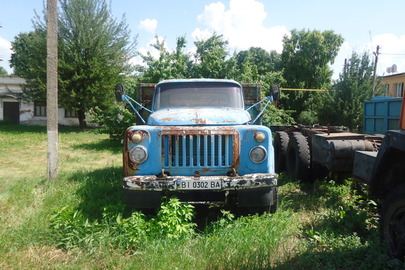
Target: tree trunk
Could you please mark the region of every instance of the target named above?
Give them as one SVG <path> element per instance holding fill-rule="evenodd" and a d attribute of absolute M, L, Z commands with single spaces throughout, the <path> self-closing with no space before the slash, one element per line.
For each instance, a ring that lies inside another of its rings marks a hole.
<path fill-rule="evenodd" d="M 79 110 L 77 111 L 78 115 L 79 125 L 81 129 L 83 129 L 87 128 L 87 124 L 85 120 L 85 112 L 83 110 Z"/>

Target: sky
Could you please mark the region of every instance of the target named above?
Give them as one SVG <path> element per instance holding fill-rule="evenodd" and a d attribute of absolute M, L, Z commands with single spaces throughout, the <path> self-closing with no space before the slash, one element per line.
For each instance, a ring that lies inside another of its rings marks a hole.
<path fill-rule="evenodd" d="M 319 30 L 319 31 L 332 30 L 344 38 L 344 42 L 332 67 L 334 73 L 333 78 L 337 79 L 343 68 L 344 60 L 350 58 L 353 51 L 359 54 L 368 53 L 374 60 L 377 45 L 380 46 L 377 70 L 377 75 L 388 75 L 387 68 L 396 65 L 398 73 L 405 72 L 405 22 L 402 14 L 405 9 L 405 0 L 282 0 L 120 0 L 107 0 L 111 5 L 112 14 L 119 22 L 124 16 L 133 37 L 137 39 L 137 50 L 142 53 L 149 51 L 156 53 L 150 45 L 155 42 L 155 35 L 164 40 L 169 50 L 173 50 L 176 45 L 176 39 L 181 36 L 186 36 L 188 51 L 193 52 L 195 48 L 194 41 L 208 38 L 214 33 L 221 34 L 229 43 L 230 53 L 248 49 L 253 46 L 262 48 L 268 51 L 275 50 L 281 54 L 282 48 L 282 39 L 294 29 Z M 11 74 L 12 70 L 9 66 L 11 52 L 11 43 L 19 33 L 26 33 L 33 30 L 32 20 L 35 16 L 35 11 L 40 15 L 44 9 L 44 0 L 0 0 L 0 65 Z"/>

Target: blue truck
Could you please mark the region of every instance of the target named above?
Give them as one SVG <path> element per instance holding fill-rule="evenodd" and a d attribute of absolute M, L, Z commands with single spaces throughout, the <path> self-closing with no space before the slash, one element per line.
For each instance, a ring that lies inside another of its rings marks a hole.
<path fill-rule="evenodd" d="M 128 128 L 124 135 L 123 168 L 123 185 L 128 203 L 136 209 L 158 209 L 163 196 L 176 196 L 182 201 L 194 204 L 221 204 L 238 208 L 270 211 L 275 212 L 277 208 L 277 176 L 274 171 L 274 157 L 271 132 L 269 128 L 259 124 L 261 112 L 255 109 L 264 102 L 270 103 L 271 98 L 260 101 L 260 87 L 256 85 L 242 85 L 232 80 L 204 79 L 177 79 L 163 81 L 156 84 L 141 84 L 139 91 L 142 95 L 141 103 L 126 95 L 122 85 L 118 85 L 115 89 L 117 100 L 124 100 L 134 109 L 142 123 Z M 146 118 L 145 111 L 149 114 Z"/>

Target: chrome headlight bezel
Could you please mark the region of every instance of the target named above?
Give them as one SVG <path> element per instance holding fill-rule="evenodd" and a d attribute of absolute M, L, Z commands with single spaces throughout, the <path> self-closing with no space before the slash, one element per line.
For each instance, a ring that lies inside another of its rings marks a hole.
<path fill-rule="evenodd" d="M 249 153 L 249 157 L 252 162 L 257 163 L 261 163 L 265 160 L 267 159 L 267 152 L 266 148 L 260 145 L 261 146 L 256 146 L 251 149 Z"/>
<path fill-rule="evenodd" d="M 147 148 L 141 145 L 139 145 L 134 147 L 129 150 L 129 157 L 132 162 L 136 164 L 141 164 L 145 162 L 148 158 L 148 153 Z"/>

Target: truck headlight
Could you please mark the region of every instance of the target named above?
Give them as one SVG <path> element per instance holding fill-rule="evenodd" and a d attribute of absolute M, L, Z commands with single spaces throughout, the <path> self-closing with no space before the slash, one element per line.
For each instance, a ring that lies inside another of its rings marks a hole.
<path fill-rule="evenodd" d="M 255 147 L 254 147 L 250 150 L 249 155 L 250 159 L 255 163 L 260 163 L 264 161 L 267 157 L 267 150 L 262 146 L 257 146 Z"/>
<path fill-rule="evenodd" d="M 140 146 L 136 146 L 129 150 L 129 157 L 132 162 L 136 164 L 140 164 L 144 162 L 148 157 L 147 149 L 143 146 L 139 145 Z"/>

